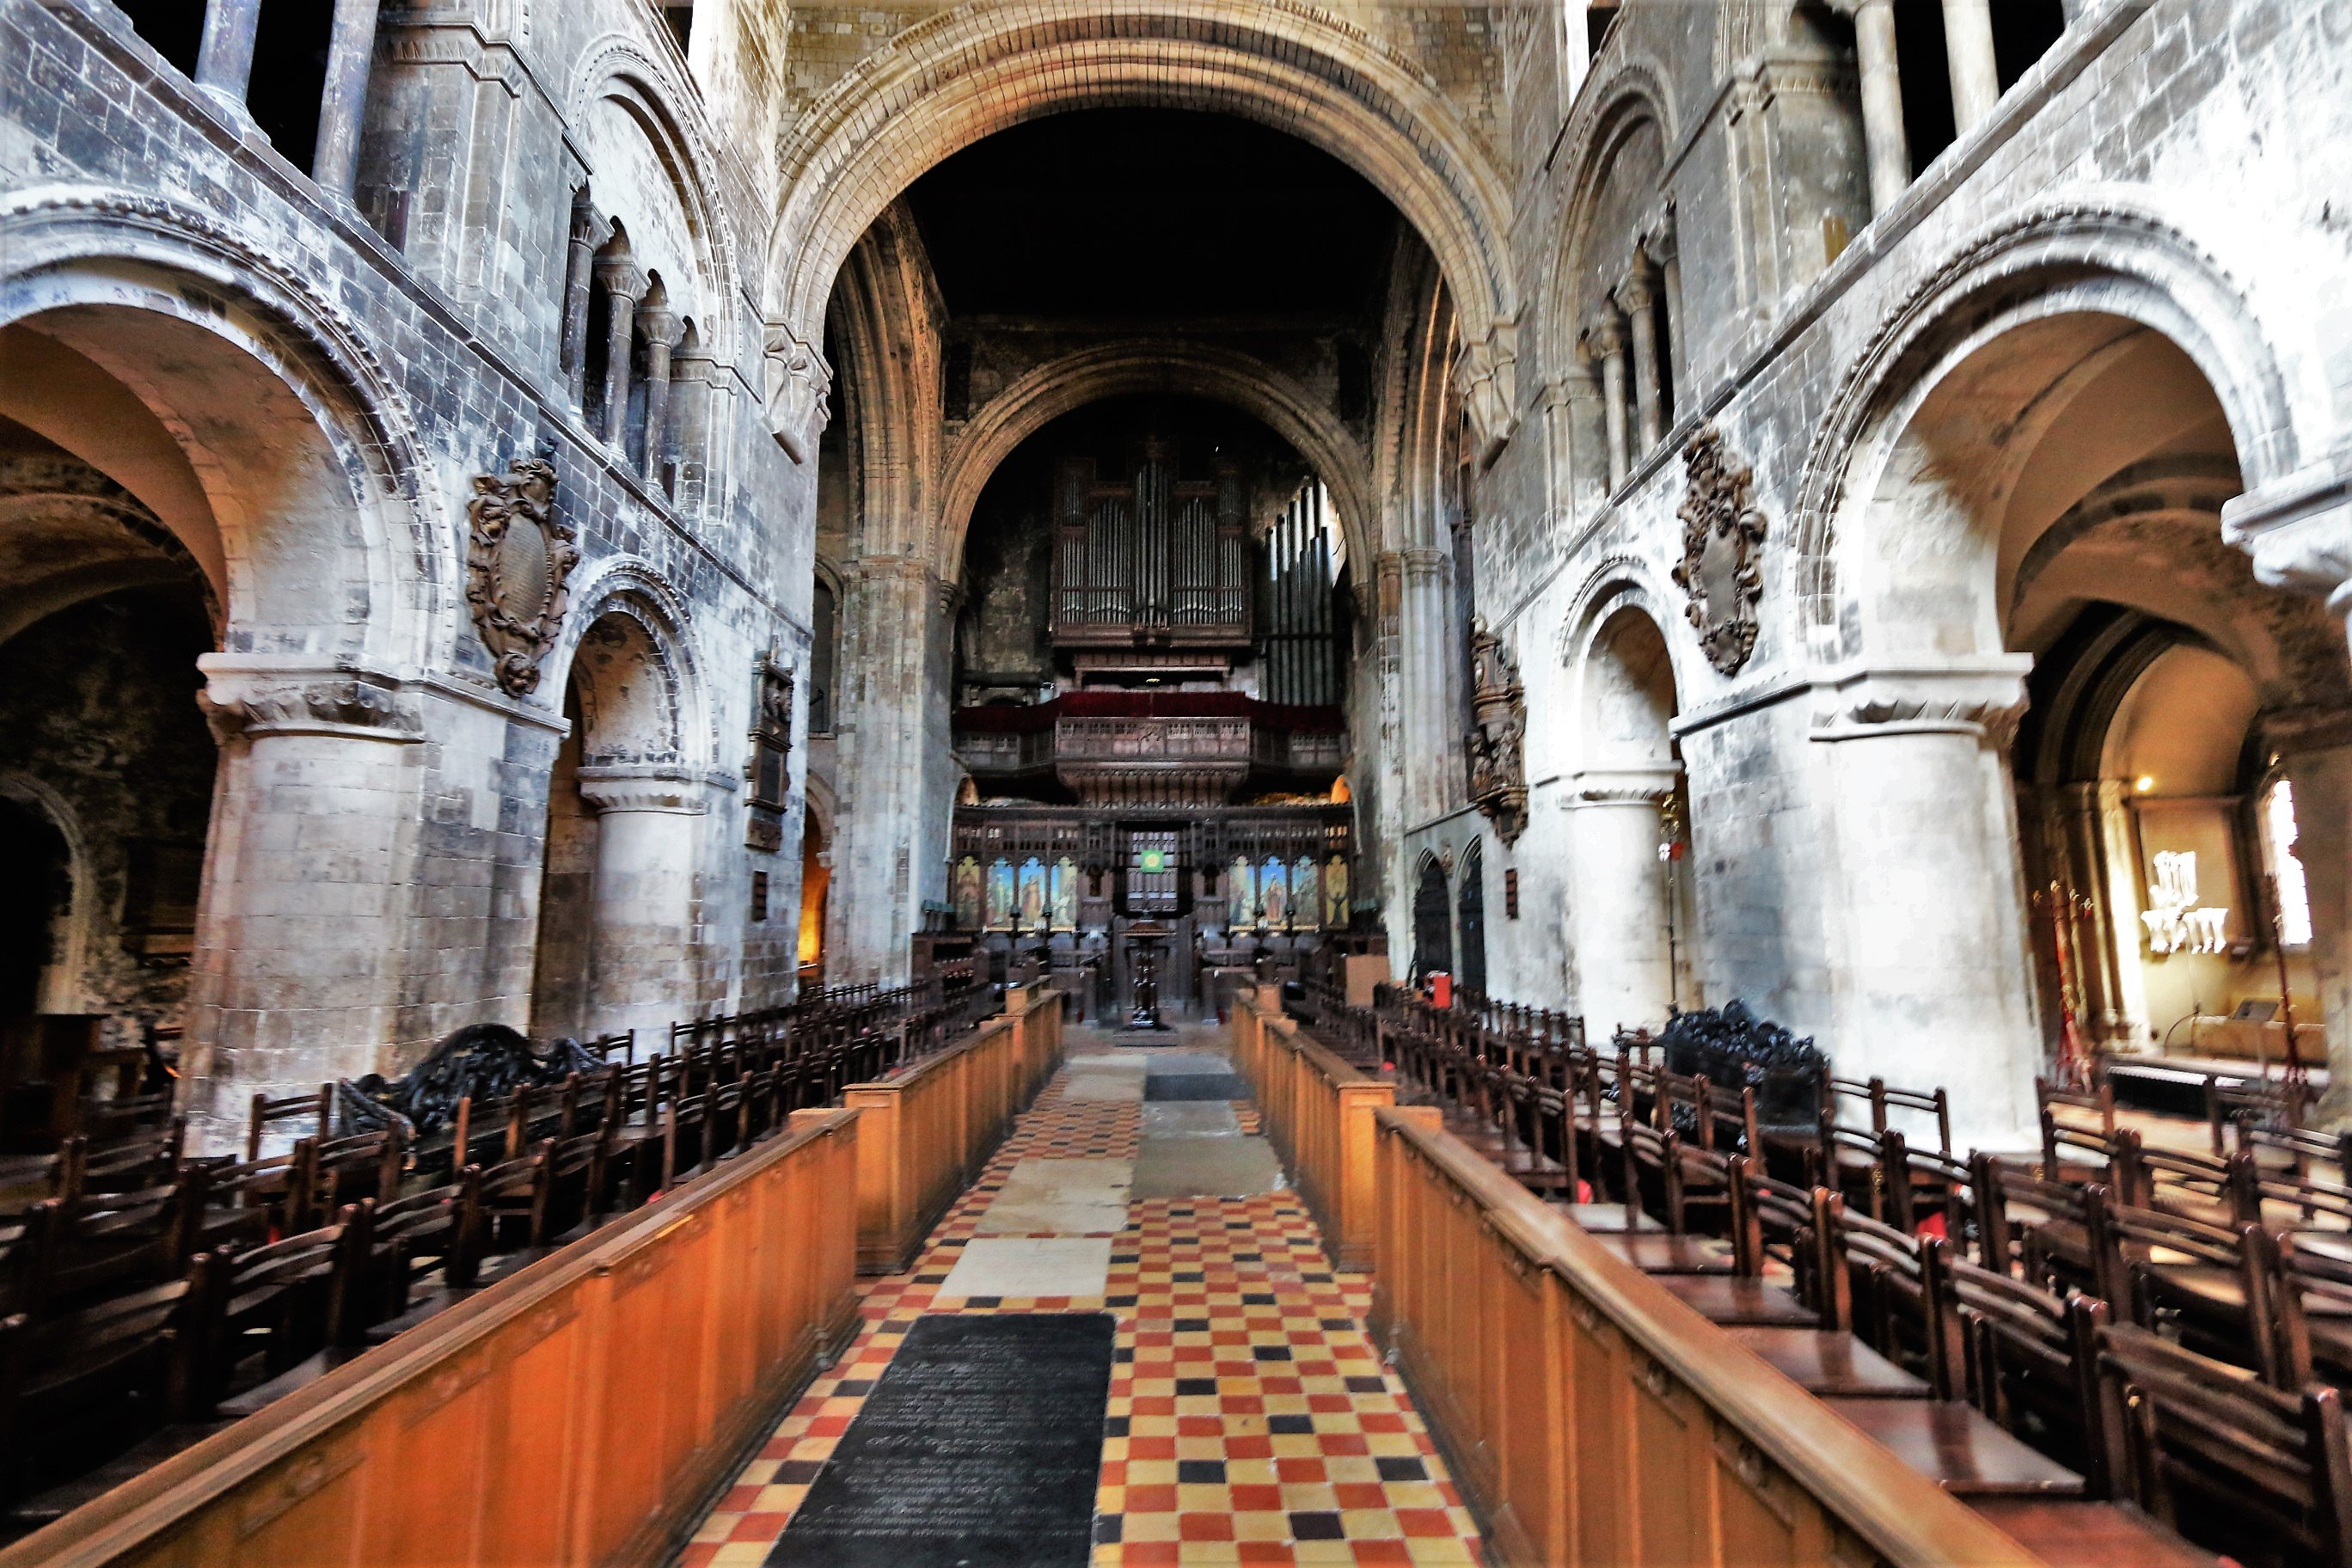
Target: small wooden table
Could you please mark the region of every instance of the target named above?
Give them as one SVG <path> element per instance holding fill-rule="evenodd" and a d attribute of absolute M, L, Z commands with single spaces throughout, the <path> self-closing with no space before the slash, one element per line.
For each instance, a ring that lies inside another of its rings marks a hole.
<path fill-rule="evenodd" d="M 2131 1504 L 2023 1496 L 1987 1496 L 1969 1499 L 1969 1506 L 2052 1568 L 2112 1568 L 2122 1563 L 2136 1568 L 2220 1568 L 2222 1559 L 2198 1547 Z"/>

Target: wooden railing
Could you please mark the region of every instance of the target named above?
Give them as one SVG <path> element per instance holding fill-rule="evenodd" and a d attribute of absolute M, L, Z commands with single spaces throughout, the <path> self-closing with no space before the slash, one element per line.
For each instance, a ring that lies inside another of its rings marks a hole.
<path fill-rule="evenodd" d="M 860 1112 L 857 1198 L 858 1268 L 865 1273 L 896 1273 L 908 1265 L 941 1213 L 977 1176 L 1018 1115 L 1051 1077 L 1061 1058 L 1061 1000 L 1045 982 L 1034 982 L 1005 990 L 1005 1013 L 983 1025 L 971 1038 L 888 1079 L 848 1087 L 843 1104 Z"/>
<path fill-rule="evenodd" d="M 1379 1205 L 1372 1333 L 1394 1359 L 1487 1529 L 1490 1552 L 1501 1562 L 1574 1568 L 1665 1563 L 1806 1564 L 1874 1562 L 1902 1565 L 2032 1564 L 2032 1555 L 1625 1262 L 1614 1258 L 1441 1127 L 1433 1108 L 1376 1112 Z"/>
<path fill-rule="evenodd" d="M 1253 1089 L 1269 1136 L 1325 1236 L 1332 1261 L 1341 1270 L 1363 1270 L 1373 1266 L 1377 1216 L 1374 1112 L 1395 1103 L 1394 1086 L 1362 1073 L 1301 1032 L 1294 1021 L 1280 1015 L 1275 991 L 1263 997 L 1242 996 L 1232 1016 L 1235 1060 Z"/>
<path fill-rule="evenodd" d="M 0 1568 L 107 1568 L 172 1564 L 374 1565 L 407 1562 L 578 1565 L 658 1562 L 675 1548 L 753 1439 L 856 1323 L 854 1212 L 841 1198 L 856 1178 L 858 1119 L 845 1110 L 803 1110 L 786 1131 L 622 1220 L 540 1261 L 0 1552 Z"/>

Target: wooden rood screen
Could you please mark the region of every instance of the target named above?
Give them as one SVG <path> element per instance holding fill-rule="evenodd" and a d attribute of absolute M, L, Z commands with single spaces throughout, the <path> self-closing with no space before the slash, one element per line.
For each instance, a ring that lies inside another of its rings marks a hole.
<path fill-rule="evenodd" d="M 1700 1564 L 1763 1568 L 1783 1564 L 2018 1565 L 2037 1561 L 2000 1531 L 1564 1220 L 1439 1126 L 1434 1109 L 1391 1109 L 1376 1112 L 1380 1208 L 1373 1332 L 1392 1350 L 1462 1482 L 1480 1507 L 1497 1561 L 1571 1568 Z"/>
<path fill-rule="evenodd" d="M 550 1568 L 660 1561 L 763 1423 L 855 1322 L 856 1113 L 806 1110 L 786 1132 L 598 1234 L 552 1255 L 1 1552 L 0 1568 L 231 1564 L 352 1568 L 499 1563 Z"/>

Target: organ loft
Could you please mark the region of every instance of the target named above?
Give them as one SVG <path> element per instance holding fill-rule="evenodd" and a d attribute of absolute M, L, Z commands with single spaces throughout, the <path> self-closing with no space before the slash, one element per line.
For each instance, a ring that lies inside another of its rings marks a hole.
<path fill-rule="evenodd" d="M 1098 1568 L 1188 1563 L 2352 1568 L 2352 22 L 2332 0 L 0 0 L 0 1567 Z"/>
<path fill-rule="evenodd" d="M 1343 783 L 1352 588 L 1327 490 L 1272 433 L 1205 405 L 1118 400 L 1042 429 L 983 493 L 967 554 L 967 604 L 957 619 L 955 746 L 971 784 L 954 811 L 950 935 L 932 939 L 933 952 L 976 952 L 1011 973 L 1046 977 L 1080 1016 L 1160 1026 L 1171 1016 L 1223 1007 L 1219 988 L 1254 986 L 1261 961 L 1293 967 L 1307 955 L 1371 946 L 1370 920 L 1359 931 L 1352 892 L 1352 817 Z"/>

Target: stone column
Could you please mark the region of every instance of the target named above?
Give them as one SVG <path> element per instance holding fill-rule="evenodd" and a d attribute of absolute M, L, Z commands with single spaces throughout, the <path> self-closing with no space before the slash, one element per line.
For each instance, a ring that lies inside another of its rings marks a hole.
<path fill-rule="evenodd" d="M 1899 200 L 1911 181 L 1910 154 L 1904 121 L 1893 0 L 1832 0 L 1835 7 L 1853 16 L 1855 30 L 1868 169 L 1874 215 L 1885 212 Z"/>
<path fill-rule="evenodd" d="M 595 251 L 611 237 L 611 225 L 596 214 L 584 186 L 573 201 L 568 247 L 564 317 L 561 352 L 567 374 L 571 405 L 575 412 L 584 412 L 587 334 Z"/>
<path fill-rule="evenodd" d="M 2327 1035 L 2330 1088 L 2321 1110 L 2331 1126 L 2352 1128 L 2352 719 L 2331 710 L 2284 716 L 2269 726 L 2273 747 L 2284 757 L 2293 788 L 2314 928 L 2312 952 Z M 2252 554 L 2256 577 L 2266 584 L 2323 596 L 2331 611 L 2352 635 L 2352 447 L 2346 447 L 2295 473 L 2265 483 L 2223 505 L 2224 539 Z"/>
<path fill-rule="evenodd" d="M 943 587 L 923 559 L 908 555 L 868 555 L 847 567 L 837 679 L 836 779 L 842 806 L 836 827 L 837 885 L 843 889 L 839 951 L 828 956 L 828 979 L 835 983 L 904 981 L 911 963 L 908 941 L 919 913 L 918 864 L 944 860 L 952 789 L 945 765 L 949 759 L 946 658 L 950 644 L 941 607 Z"/>
<path fill-rule="evenodd" d="M 583 764 L 577 774 L 581 796 L 597 816 L 597 844 L 590 921 L 587 1027 L 597 1036 L 635 1027 L 657 1049 L 671 1021 L 691 1015 L 698 926 L 697 849 L 699 820 L 707 811 L 706 786 L 677 766 L 655 764 Z"/>
<path fill-rule="evenodd" d="M 1447 766 L 1453 735 L 1462 727 L 1449 701 L 1447 665 L 1453 640 L 1450 632 L 1448 559 L 1444 552 L 1429 548 L 1398 552 L 1402 569 L 1400 694 L 1405 823 L 1408 827 L 1422 826 L 1452 807 L 1466 790 L 1466 781 L 1450 778 Z"/>
<path fill-rule="evenodd" d="M 1990 0 L 1943 0 L 1942 7 L 1956 127 L 1962 136 L 1991 115 L 2000 96 Z"/>
<path fill-rule="evenodd" d="M 636 312 L 636 325 L 647 343 L 646 400 L 642 475 L 648 483 L 658 486 L 660 458 L 665 446 L 671 392 L 672 354 L 682 335 L 682 324 L 677 314 L 663 306 L 644 306 Z"/>
<path fill-rule="evenodd" d="M 1633 388 L 1638 426 L 1639 454 L 1645 457 L 1655 448 L 1663 437 L 1659 344 L 1654 312 L 1655 294 L 1648 279 L 1639 269 L 1621 285 L 1615 296 L 1630 324 L 1633 353 Z"/>
<path fill-rule="evenodd" d="M 2029 1149 L 2036 1137 L 2032 1082 L 2043 1065 L 2012 787 L 2004 753 L 2022 709 L 2028 656 L 2000 655 L 1941 669 L 1864 670 L 1817 688 L 1811 739 L 1824 745 L 1823 772 L 1829 793 L 1831 888 L 1823 904 L 1842 924 L 1831 947 L 1832 1019 L 1822 1038 L 1843 1075 L 1950 1091 L 1956 1144 L 2000 1151 Z"/>
<path fill-rule="evenodd" d="M 709 354 L 690 349 L 673 354 L 670 420 L 677 449 L 677 469 L 670 499 L 682 510 L 690 510 L 703 504 L 707 477 L 707 447 L 715 361 Z"/>
<path fill-rule="evenodd" d="M 326 193 L 348 198 L 354 190 L 368 87 L 375 39 L 379 0 L 335 0 L 325 83 L 314 153 L 313 180 Z"/>
<path fill-rule="evenodd" d="M 253 60 L 261 0 L 208 0 L 195 75 L 195 84 L 245 113 Z"/>
<path fill-rule="evenodd" d="M 289 1093 L 334 1079 L 400 1069 L 384 1049 L 405 1036 L 411 900 L 419 883 L 423 721 L 415 700 L 388 677 L 295 667 L 252 656 L 205 654 L 198 661 L 208 680 L 199 699 L 222 748 L 196 942 L 184 1103 L 199 1151 L 219 1152 L 239 1144 L 251 1095 Z"/>
<path fill-rule="evenodd" d="M 1613 496 L 1625 483 L 1631 469 L 1626 404 L 1627 395 L 1624 335 L 1620 319 L 1614 310 L 1605 310 L 1597 316 L 1586 333 L 1590 350 L 1600 361 L 1608 457 L 1609 491 Z"/>
<path fill-rule="evenodd" d="M 595 265 L 596 281 L 607 290 L 608 313 L 603 437 L 609 446 L 619 447 L 625 439 L 626 405 L 631 375 L 631 352 L 637 303 L 650 285 L 646 275 L 627 257 L 600 258 Z"/>
<path fill-rule="evenodd" d="M 1662 1026 L 1674 989 L 1668 931 L 1672 918 L 1672 890 L 1659 853 L 1664 807 L 1678 774 L 1673 766 L 1589 769 L 1574 776 L 1569 799 L 1571 869 L 1569 934 L 1577 982 L 1574 1003 L 1599 1040 L 1618 1025 Z"/>

